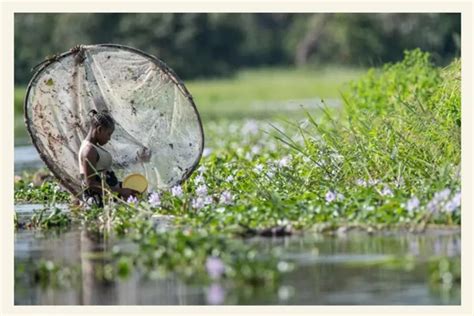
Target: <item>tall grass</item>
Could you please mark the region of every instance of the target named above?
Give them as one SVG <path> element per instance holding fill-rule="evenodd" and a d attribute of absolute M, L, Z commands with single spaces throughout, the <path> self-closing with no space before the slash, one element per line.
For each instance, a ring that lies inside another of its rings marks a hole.
<path fill-rule="evenodd" d="M 453 61 L 446 69 L 439 69 L 429 63 L 429 54 L 416 50 L 407 53 L 403 61 L 393 65 L 387 65 L 380 71 L 371 70 L 365 77 L 353 84 L 351 91 L 344 94 L 345 108 L 343 119 L 346 123 L 342 128 L 336 128 L 337 138 L 333 133 L 332 144 L 346 159 L 347 165 L 352 171 L 347 175 L 359 177 L 380 178 L 388 181 L 402 178 L 414 189 L 427 181 L 448 185 L 451 177 L 459 167 L 461 150 L 460 135 L 460 60 Z"/>
<path fill-rule="evenodd" d="M 460 132 L 460 61 L 456 60 L 442 70 L 430 64 L 429 54 L 417 50 L 406 53 L 405 59 L 401 63 L 387 65 L 380 69 L 373 69 L 357 82 L 352 83 L 350 90 L 342 94 L 345 102 L 345 109 L 340 113 L 325 112 L 324 118 L 317 120 L 309 114 L 309 127 L 300 131 L 304 141 L 300 144 L 281 132 L 280 137 L 283 141 L 321 166 L 307 185 L 314 186 L 332 187 L 335 191 L 346 192 L 363 200 L 366 195 L 362 192 L 368 183 L 379 184 L 375 188 L 383 199 L 378 202 L 379 206 L 389 200 L 388 195 L 406 199 L 416 197 L 427 202 L 441 190 L 447 189 L 451 195 L 460 189 L 460 157 L 461 153 Z M 442 211 L 447 204 L 439 203 L 438 208 Z M 433 203 L 427 206 L 432 212 L 434 207 Z"/>

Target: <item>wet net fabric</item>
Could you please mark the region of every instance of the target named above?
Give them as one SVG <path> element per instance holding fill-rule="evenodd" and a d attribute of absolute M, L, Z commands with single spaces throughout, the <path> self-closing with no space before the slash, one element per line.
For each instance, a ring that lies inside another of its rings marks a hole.
<path fill-rule="evenodd" d="M 109 143 L 103 146 L 113 155 L 113 168 L 120 180 L 127 174 L 138 172 L 144 174 L 148 180 L 150 189 L 166 189 L 183 181 L 197 165 L 203 149 L 203 133 L 199 116 L 191 97 L 184 86 L 170 69 L 158 59 L 136 50 L 114 45 L 98 45 L 94 46 L 83 46 L 79 49 L 63 54 L 45 65 L 35 74 L 29 85 L 25 102 L 25 120 L 34 144 L 47 165 L 68 189 L 74 193 L 81 191 L 78 161 L 78 153 L 81 143 L 88 133 L 90 118 L 88 114 L 90 110 L 108 111 L 115 120 L 115 130 Z M 140 151 L 151 152 L 150 160 L 145 162 L 138 158 Z"/>

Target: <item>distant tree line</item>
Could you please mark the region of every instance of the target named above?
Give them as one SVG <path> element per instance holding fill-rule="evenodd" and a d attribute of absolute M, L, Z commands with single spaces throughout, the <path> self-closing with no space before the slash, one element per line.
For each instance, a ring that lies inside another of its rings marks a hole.
<path fill-rule="evenodd" d="M 375 66 L 387 62 L 401 60 L 404 50 L 418 47 L 431 53 L 436 63 L 442 65 L 447 64 L 452 58 L 460 55 L 461 14 L 420 13 L 416 14 L 364 13 L 334 13 L 306 14 L 284 13 L 152 13 L 129 14 L 108 13 L 16 13 L 15 18 L 15 83 L 26 84 L 31 76 L 30 69 L 48 56 L 65 51 L 78 44 L 115 43 L 135 47 L 158 57 L 170 65 L 182 79 L 228 75 L 240 67 L 321 65 L 332 64 L 355 66 Z"/>

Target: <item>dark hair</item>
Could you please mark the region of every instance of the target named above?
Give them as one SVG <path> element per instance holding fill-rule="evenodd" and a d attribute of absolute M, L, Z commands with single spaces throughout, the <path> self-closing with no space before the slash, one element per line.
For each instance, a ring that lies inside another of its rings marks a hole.
<path fill-rule="evenodd" d="M 91 123 L 91 128 L 98 128 L 99 126 L 107 128 L 114 128 L 115 124 L 114 120 L 111 115 L 104 111 L 98 112 L 94 109 L 92 109 L 88 114 L 91 118 L 90 125 Z"/>

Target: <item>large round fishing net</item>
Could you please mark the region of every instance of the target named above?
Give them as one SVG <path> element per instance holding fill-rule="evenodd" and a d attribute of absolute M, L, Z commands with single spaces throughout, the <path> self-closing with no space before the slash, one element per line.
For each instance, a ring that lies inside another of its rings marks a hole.
<path fill-rule="evenodd" d="M 113 155 L 113 168 L 119 179 L 128 174 L 137 172 L 145 175 L 151 189 L 165 189 L 180 183 L 188 177 L 197 165 L 202 153 L 204 139 L 200 117 L 189 93 L 171 69 L 158 59 L 135 49 L 118 45 L 106 44 L 102 45 L 80 46 L 44 62 L 34 76 L 29 84 L 25 101 L 25 121 L 33 142 L 46 165 L 68 190 L 75 194 L 80 193 L 81 189 L 78 161 L 78 153 L 81 143 L 88 133 L 90 117 L 89 110 L 108 111 L 115 120 L 115 130 L 110 141 L 103 147 Z M 150 159 L 144 162 L 139 156 L 144 152 L 151 153 Z"/>

